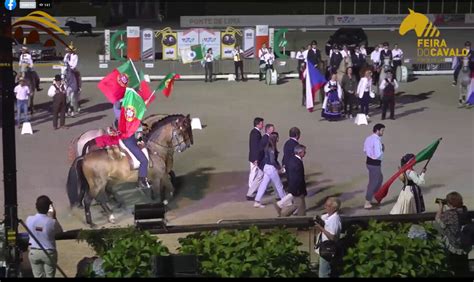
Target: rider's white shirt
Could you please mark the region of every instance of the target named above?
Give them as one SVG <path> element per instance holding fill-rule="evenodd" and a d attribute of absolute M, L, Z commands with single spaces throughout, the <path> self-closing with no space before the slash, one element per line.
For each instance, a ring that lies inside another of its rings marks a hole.
<path fill-rule="evenodd" d="M 345 51 L 346 50 L 341 50 L 340 53 L 342 54 L 343 58 L 347 58 L 345 57 L 350 56 L 350 51 L 349 50 Z"/>
<path fill-rule="evenodd" d="M 64 63 L 69 65 L 71 69 L 75 69 L 77 67 L 78 61 L 78 56 L 79 55 L 70 53 L 71 54 L 66 54 L 63 60 Z M 68 61 L 68 57 L 69 55 L 69 59 Z"/>
<path fill-rule="evenodd" d="M 29 87 L 26 85 L 22 86 L 19 84 L 14 88 L 14 92 L 16 93 L 16 99 L 19 100 L 28 100 L 30 92 Z"/>
<path fill-rule="evenodd" d="M 263 60 L 264 60 L 266 64 L 271 65 L 273 65 L 273 63 L 275 59 L 274 55 L 269 53 L 267 53 L 263 55 Z"/>
<path fill-rule="evenodd" d="M 392 53 L 393 60 L 401 60 L 403 57 L 403 51 L 400 49 L 394 49 L 393 48 Z"/>
<path fill-rule="evenodd" d="M 20 55 L 19 64 L 20 67 L 22 63 L 27 64 L 31 68 L 33 68 L 33 61 L 31 55 L 29 53 L 25 53 Z"/>
<path fill-rule="evenodd" d="M 380 61 L 380 51 L 375 50 L 371 53 L 370 57 L 372 61 L 372 62 L 377 63 L 381 62 Z"/>
<path fill-rule="evenodd" d="M 268 52 L 268 49 L 266 48 L 261 48 L 260 50 L 259 48 L 258 55 L 258 56 L 260 60 L 265 60 L 264 58 L 265 54 L 269 53 Z"/>

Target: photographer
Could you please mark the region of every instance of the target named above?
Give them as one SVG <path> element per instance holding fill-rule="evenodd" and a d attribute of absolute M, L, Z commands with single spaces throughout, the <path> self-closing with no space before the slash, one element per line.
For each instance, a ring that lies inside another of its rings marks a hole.
<path fill-rule="evenodd" d="M 462 196 L 457 192 L 452 192 L 447 194 L 446 199 L 436 199 L 436 203 L 440 206 L 435 217 L 436 225 L 435 225 L 442 235 L 442 239 L 447 255 L 447 259 L 448 263 L 451 268 L 450 270 L 454 271 L 456 276 L 465 276 L 468 272 L 469 268 L 468 261 L 468 254 L 472 248 L 470 247 L 466 248 L 461 245 L 461 226 L 470 222 L 467 212 L 467 208 L 463 204 Z"/>
<path fill-rule="evenodd" d="M 29 241 L 30 245 L 29 258 L 33 274 L 35 278 L 54 277 L 56 271 L 57 255 L 55 237 L 56 234 L 63 232 L 62 228 L 56 218 L 56 212 L 49 197 L 43 195 L 37 198 L 36 204 L 37 214 L 30 216 L 26 219 L 26 224 L 28 228 L 37 239 L 48 253 L 49 258 L 44 252 L 35 240 L 31 236 Z"/>
<path fill-rule="evenodd" d="M 338 212 L 341 206 L 341 202 L 338 198 L 334 197 L 330 197 L 325 201 L 324 207 L 327 213 L 322 215 L 319 219 L 316 218 L 315 228 L 318 233 L 319 231 L 318 241 L 315 247 L 317 255 L 320 255 L 319 260 L 319 278 L 326 278 L 330 277 L 331 273 L 331 262 L 323 258 L 320 254 L 320 249 L 316 247 L 327 240 L 337 241 L 339 238 L 342 226 L 341 225 L 341 220 Z"/>

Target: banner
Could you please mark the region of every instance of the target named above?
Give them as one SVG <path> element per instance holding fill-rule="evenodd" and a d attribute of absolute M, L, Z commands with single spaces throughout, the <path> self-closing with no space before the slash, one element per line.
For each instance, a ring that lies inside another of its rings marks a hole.
<path fill-rule="evenodd" d="M 130 60 L 135 61 L 141 60 L 140 59 L 140 27 L 138 26 L 127 26 L 127 56 Z"/>
<path fill-rule="evenodd" d="M 161 42 L 162 44 L 162 60 L 176 60 L 178 55 L 177 52 L 177 33 L 172 31 L 170 27 L 167 27 L 162 30 L 156 32 L 155 34 L 155 38 L 158 38 L 161 34 L 162 38 Z"/>
<path fill-rule="evenodd" d="M 149 61 L 154 62 L 155 60 L 155 48 L 154 33 L 152 29 L 145 29 L 142 31 L 141 38 L 141 58 L 144 63 L 146 61 L 151 62 Z"/>
<path fill-rule="evenodd" d="M 232 50 L 235 48 L 236 40 L 236 34 L 235 30 L 232 30 L 228 28 L 227 27 L 226 31 L 222 32 L 221 41 L 221 58 L 224 59 L 231 59 L 233 58 L 232 54 Z"/>
<path fill-rule="evenodd" d="M 110 29 L 105 29 L 104 32 L 104 42 L 105 56 L 105 60 L 106 62 L 110 61 L 111 52 L 110 51 L 111 47 L 110 42 L 111 44 Z"/>
<path fill-rule="evenodd" d="M 197 29 L 190 29 L 190 30 L 178 32 L 178 51 L 179 49 L 178 55 L 180 59 L 181 57 L 181 50 L 187 48 L 185 47 L 190 47 L 193 45 L 199 44 L 199 30 Z"/>
<path fill-rule="evenodd" d="M 255 45 L 256 50 L 256 54 L 258 54 L 258 50 L 260 50 L 261 49 L 263 44 L 266 44 L 268 49 L 269 45 L 269 30 L 268 25 L 257 25 L 256 28 L 256 47 Z M 257 55 L 257 59 L 259 59 L 258 57 Z"/>
<path fill-rule="evenodd" d="M 269 28 L 268 36 L 269 40 L 269 44 L 267 44 L 267 47 L 270 47 L 274 50 L 275 49 L 274 38 L 275 29 L 273 28 Z"/>
<path fill-rule="evenodd" d="M 213 54 L 215 59 L 221 58 L 220 57 L 221 53 L 220 46 L 221 44 L 220 31 L 211 30 L 205 29 L 201 29 L 199 32 L 199 44 L 201 44 L 205 51 L 206 53 L 209 48 L 212 48 Z"/>
<path fill-rule="evenodd" d="M 224 28 L 228 26 L 239 27 L 245 27 L 259 25 L 267 25 L 275 27 L 279 27 L 283 26 L 288 27 L 301 27 L 324 26 L 325 22 L 326 16 L 322 15 L 232 15 L 226 16 L 219 15 L 215 16 L 180 16 L 180 26 L 183 28 L 197 28 L 201 27 L 210 28 Z M 246 5 L 251 9 L 251 5 Z"/>
<path fill-rule="evenodd" d="M 242 48 L 244 51 L 244 57 L 247 58 L 254 58 L 256 53 L 255 50 L 255 30 L 252 28 L 245 28 L 244 31 L 243 45 Z"/>

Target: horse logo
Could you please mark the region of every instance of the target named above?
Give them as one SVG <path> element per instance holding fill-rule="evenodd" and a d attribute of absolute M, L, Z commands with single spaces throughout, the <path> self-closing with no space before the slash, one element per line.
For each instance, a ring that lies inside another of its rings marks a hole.
<path fill-rule="evenodd" d="M 416 12 L 411 9 L 407 9 L 409 10 L 409 14 L 402 22 L 399 29 L 399 35 L 405 35 L 409 31 L 414 29 L 417 37 L 439 37 L 440 33 L 437 27 L 433 25 L 433 24 L 426 15 Z"/>
<path fill-rule="evenodd" d="M 117 77 L 117 81 L 120 86 L 125 87 L 127 86 L 129 79 L 127 75 L 125 74 L 119 74 Z"/>
<path fill-rule="evenodd" d="M 136 109 L 132 106 L 130 105 L 125 108 L 125 118 L 128 122 L 132 122 L 136 117 Z"/>

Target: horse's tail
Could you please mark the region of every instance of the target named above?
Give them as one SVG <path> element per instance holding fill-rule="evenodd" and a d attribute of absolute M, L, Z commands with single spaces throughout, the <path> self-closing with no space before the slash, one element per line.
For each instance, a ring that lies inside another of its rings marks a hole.
<path fill-rule="evenodd" d="M 84 189 L 86 189 L 87 182 L 83 175 L 82 169 L 83 161 L 84 157 L 81 156 L 76 158 L 73 162 L 71 166 L 68 174 L 67 185 L 67 192 L 71 207 L 78 203 L 80 203 L 82 200 L 78 192 L 82 195 L 84 195 Z"/>
<path fill-rule="evenodd" d="M 77 156 L 77 151 L 76 147 L 77 145 L 77 141 L 79 140 L 78 136 L 77 138 L 74 138 L 70 143 L 68 149 L 68 160 L 69 162 L 73 162 Z"/>

